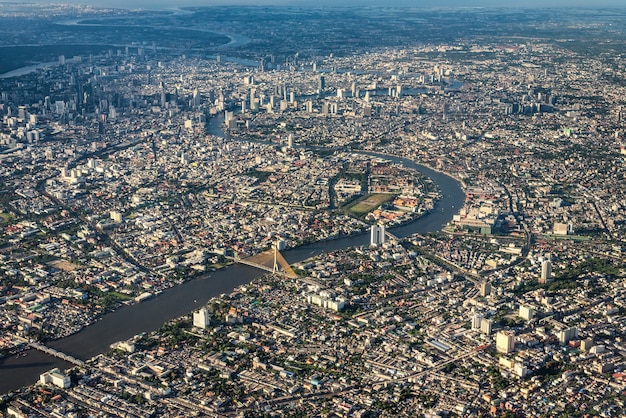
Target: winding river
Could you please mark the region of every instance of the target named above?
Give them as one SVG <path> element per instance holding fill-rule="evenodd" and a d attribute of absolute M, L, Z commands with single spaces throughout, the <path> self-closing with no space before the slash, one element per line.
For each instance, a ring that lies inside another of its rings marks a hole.
<path fill-rule="evenodd" d="M 107 351 L 112 343 L 129 338 L 137 334 L 155 330 L 168 320 L 185 315 L 206 304 L 209 299 L 224 293 L 228 293 L 238 286 L 248 283 L 266 273 L 244 265 L 234 265 L 189 281 L 165 291 L 156 297 L 135 305 L 126 306 L 106 315 L 94 324 L 71 336 L 52 342 L 49 346 L 80 359 L 86 359 Z M 438 186 L 442 196 L 432 212 L 408 224 L 391 229 L 394 235 L 404 237 L 414 234 L 438 231 L 451 220 L 464 203 L 465 195 L 459 182 L 452 177 L 404 158 L 392 157 L 384 157 L 405 166 L 415 169 L 432 179 Z M 63 369 L 71 367 L 71 364 L 31 349 L 26 356 L 13 356 L 0 361 L 0 393 L 5 393 L 35 382 L 39 374 L 55 367 Z M 321 253 L 351 247 L 369 244 L 369 234 L 364 233 L 343 238 L 310 244 L 286 251 L 284 255 L 288 262 L 292 263 L 304 260 Z M 209 126 L 209 132 L 215 135 L 224 136 L 219 118 L 213 118 Z"/>

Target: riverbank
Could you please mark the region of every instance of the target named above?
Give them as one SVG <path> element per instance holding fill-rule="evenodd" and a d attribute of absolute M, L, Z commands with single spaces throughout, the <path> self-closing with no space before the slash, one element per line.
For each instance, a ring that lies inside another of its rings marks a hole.
<path fill-rule="evenodd" d="M 166 289 L 161 293 L 140 303 L 123 306 L 103 316 L 93 324 L 72 335 L 49 343 L 50 347 L 79 359 L 86 360 L 107 351 L 112 343 L 128 339 L 140 333 L 154 331 L 170 320 L 183 316 L 205 305 L 211 298 L 230 293 L 237 287 L 249 283 L 266 272 L 239 264 L 235 264 L 213 272 L 204 274 L 175 286 Z M 452 177 L 406 158 L 381 154 L 382 157 L 416 170 L 432 180 L 438 187 L 441 197 L 436 203 L 433 211 L 417 218 L 406 224 L 390 228 L 390 232 L 401 238 L 418 233 L 425 233 L 438 231 L 449 222 L 465 202 L 465 194 L 459 181 Z M 0 381 L 0 393 L 6 393 L 34 383 L 40 374 L 55 367 L 62 369 L 70 368 L 71 364 L 32 349 L 26 357 L 12 356 L 0 361 L 0 369 L 3 377 Z M 287 250 L 283 254 L 290 265 L 322 253 L 352 247 L 369 245 L 368 227 L 361 233 L 319 241 Z"/>

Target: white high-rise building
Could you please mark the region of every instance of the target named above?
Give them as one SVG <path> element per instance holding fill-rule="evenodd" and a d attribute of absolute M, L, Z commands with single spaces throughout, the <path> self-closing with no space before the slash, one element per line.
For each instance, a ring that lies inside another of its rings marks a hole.
<path fill-rule="evenodd" d="M 552 263 L 549 259 L 543 261 L 541 267 L 541 281 L 545 283 L 546 282 L 550 281 L 552 277 Z"/>
<path fill-rule="evenodd" d="M 489 335 L 491 335 L 493 321 L 488 319 L 483 318 L 481 321 L 480 327 L 480 331 L 484 334 Z"/>
<path fill-rule="evenodd" d="M 479 314 L 475 314 L 472 318 L 472 329 L 480 329 L 481 327 L 481 323 L 483 319 L 483 316 Z"/>
<path fill-rule="evenodd" d="M 385 229 L 384 225 L 373 225 L 371 228 L 371 242 L 370 242 L 372 246 L 376 246 L 381 245 L 385 243 Z"/>
<path fill-rule="evenodd" d="M 209 326 L 210 322 L 210 315 L 209 311 L 205 308 L 201 308 L 200 310 L 193 313 L 193 326 L 198 328 L 205 329 Z"/>
<path fill-rule="evenodd" d="M 515 346 L 515 336 L 513 332 L 507 331 L 501 331 L 496 334 L 496 347 L 497 351 L 503 353 L 507 354 L 513 351 Z"/>
<path fill-rule="evenodd" d="M 520 305 L 519 310 L 519 316 L 523 319 L 527 321 L 529 321 L 534 318 L 535 312 L 533 308 L 528 306 Z"/>

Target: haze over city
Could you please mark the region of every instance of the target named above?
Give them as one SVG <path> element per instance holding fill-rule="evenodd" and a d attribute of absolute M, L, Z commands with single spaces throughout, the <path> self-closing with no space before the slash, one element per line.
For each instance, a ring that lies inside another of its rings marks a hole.
<path fill-rule="evenodd" d="M 438 8 L 492 7 L 515 8 L 542 8 L 565 7 L 622 7 L 626 6 L 622 0 L 601 0 L 597 1 L 585 0 L 523 0 L 512 2 L 506 2 L 491 0 L 391 0 L 383 2 L 376 0 L 346 0 L 339 3 L 328 0 L 186 0 L 173 2 L 163 0 L 149 1 L 135 0 L 131 1 L 115 0 L 106 0 L 102 1 L 67 1 L 63 3 L 74 4 L 81 4 L 104 7 L 139 8 L 148 9 L 161 8 L 195 7 L 241 5 L 252 6 L 266 6 L 270 5 L 287 6 L 300 6 L 313 7 L 317 6 L 352 7 L 383 7 Z M 18 1 L 8 3 L 32 3 L 32 1 Z M 59 3 L 50 1 L 34 1 L 38 3 Z"/>

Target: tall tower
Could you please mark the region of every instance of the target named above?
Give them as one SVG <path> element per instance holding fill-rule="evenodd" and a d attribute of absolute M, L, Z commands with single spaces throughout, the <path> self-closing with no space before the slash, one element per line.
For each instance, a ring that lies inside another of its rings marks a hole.
<path fill-rule="evenodd" d="M 549 259 L 543 261 L 541 267 L 541 282 L 544 283 L 551 281 L 552 275 L 552 263 Z"/>
<path fill-rule="evenodd" d="M 201 308 L 201 309 L 193 313 L 193 326 L 198 328 L 205 329 L 207 328 L 210 323 L 210 315 L 209 311 L 205 308 Z"/>
<path fill-rule="evenodd" d="M 323 95 L 325 88 L 325 78 L 323 75 L 319 75 L 318 82 L 318 93 L 319 95 Z"/>
<path fill-rule="evenodd" d="M 485 281 L 480 284 L 480 295 L 481 297 L 485 297 L 489 295 L 491 292 L 491 285 L 489 282 Z"/>
<path fill-rule="evenodd" d="M 384 225 L 373 225 L 371 228 L 371 238 L 370 242 L 371 246 L 376 246 L 384 244 L 385 240 L 385 229 Z"/>
<path fill-rule="evenodd" d="M 195 88 L 193 92 L 193 107 L 196 108 L 200 106 L 200 97 L 199 92 L 197 88 Z"/>

